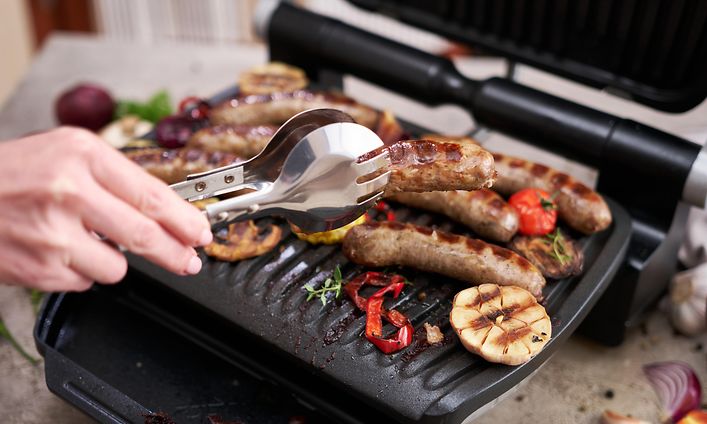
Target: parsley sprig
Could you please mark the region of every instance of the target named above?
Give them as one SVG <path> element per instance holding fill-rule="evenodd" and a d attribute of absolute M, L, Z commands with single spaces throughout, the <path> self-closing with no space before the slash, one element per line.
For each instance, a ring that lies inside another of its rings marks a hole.
<path fill-rule="evenodd" d="M 24 350 L 22 347 L 15 339 L 9 331 L 2 320 L 0 320 L 0 339 L 4 339 L 8 341 L 12 347 L 29 362 L 33 365 L 37 365 L 39 361 Z"/>
<path fill-rule="evenodd" d="M 571 260 L 572 256 L 567 252 L 564 237 L 558 227 L 554 232 L 547 234 L 543 240 L 547 244 L 552 246 L 552 250 L 551 255 L 552 256 L 559 261 L 561 265 L 565 265 L 565 263 Z"/>
<path fill-rule="evenodd" d="M 341 272 L 338 265 L 334 270 L 332 278 L 327 278 L 321 288 L 315 289 L 310 285 L 305 285 L 304 287 L 308 293 L 307 299 L 305 300 L 309 301 L 315 298 L 319 298 L 323 305 L 326 305 L 328 300 L 328 293 L 334 293 L 334 299 L 339 299 L 342 294 L 342 285 L 343 281 Z"/>

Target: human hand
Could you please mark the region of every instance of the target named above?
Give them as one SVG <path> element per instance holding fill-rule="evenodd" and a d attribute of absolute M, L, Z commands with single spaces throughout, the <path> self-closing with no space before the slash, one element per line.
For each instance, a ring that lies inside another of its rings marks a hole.
<path fill-rule="evenodd" d="M 0 142 L 0 283 L 18 284 L 47 291 L 76 291 L 89 289 L 93 282 L 112 283 L 120 281 L 126 273 L 127 263 L 123 254 L 98 238 L 97 233 L 135 253 L 179 275 L 195 274 L 201 269 L 201 262 L 193 247 L 208 244 L 212 239 L 209 223 L 199 211 L 178 196 L 162 182 L 143 171 L 140 167 L 106 144 L 91 132 L 74 128 L 65 127 L 14 141 Z"/>

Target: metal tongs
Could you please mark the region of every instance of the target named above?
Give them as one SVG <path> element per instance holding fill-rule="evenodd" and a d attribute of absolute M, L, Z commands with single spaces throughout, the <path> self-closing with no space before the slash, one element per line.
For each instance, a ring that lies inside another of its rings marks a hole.
<path fill-rule="evenodd" d="M 371 152 L 383 146 L 381 139 L 369 129 L 354 122 L 349 115 L 335 109 L 314 109 L 297 114 L 280 127 L 262 152 L 248 161 L 188 176 L 186 181 L 170 185 L 184 199 L 192 201 L 245 189 L 254 191 L 207 205 L 205 213 L 213 227 L 222 227 L 230 221 L 252 219 L 269 215 L 283 216 L 306 232 L 326 231 L 346 225 L 360 216 L 380 199 L 390 176 L 388 151 Z"/>

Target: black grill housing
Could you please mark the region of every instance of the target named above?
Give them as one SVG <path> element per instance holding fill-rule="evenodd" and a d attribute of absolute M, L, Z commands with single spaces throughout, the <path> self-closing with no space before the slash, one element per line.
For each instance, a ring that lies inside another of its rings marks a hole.
<path fill-rule="evenodd" d="M 436 1 L 416 0 L 348 0 L 357 6 L 389 15 L 404 22 L 489 51 L 598 88 L 606 88 L 641 103 L 669 112 L 683 112 L 701 103 L 707 95 L 707 20 L 707 3 L 699 0 L 449 0 Z"/>

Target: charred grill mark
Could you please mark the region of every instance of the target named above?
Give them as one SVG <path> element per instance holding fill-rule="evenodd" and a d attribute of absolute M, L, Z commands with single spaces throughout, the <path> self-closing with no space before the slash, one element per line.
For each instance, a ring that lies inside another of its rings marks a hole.
<path fill-rule="evenodd" d="M 527 162 L 521 159 L 512 159 L 514 160 L 510 161 L 509 166 L 512 168 L 520 168 L 525 166 Z"/>
<path fill-rule="evenodd" d="M 551 184 L 555 187 L 560 187 L 565 186 L 570 180 L 571 182 L 571 177 L 568 175 L 564 173 L 558 172 L 556 172 L 550 179 Z"/>
<path fill-rule="evenodd" d="M 542 165 L 535 163 L 537 164 L 533 164 L 530 170 L 531 174 L 537 177 L 542 177 L 547 174 L 550 170 L 547 166 Z"/>
<path fill-rule="evenodd" d="M 493 254 L 504 259 L 509 260 L 516 256 L 513 252 L 507 249 L 499 247 L 494 245 L 490 245 L 490 246 L 492 250 Z"/>
<path fill-rule="evenodd" d="M 501 294 L 500 290 L 497 286 L 493 291 L 489 292 L 483 292 L 479 291 L 479 295 L 478 299 L 480 299 L 480 304 L 486 303 L 500 296 Z"/>
<path fill-rule="evenodd" d="M 467 328 L 461 328 L 457 330 L 457 333 L 461 334 L 462 331 L 468 328 L 475 330 L 479 330 L 486 327 L 490 327 L 490 325 L 494 322 L 486 316 L 483 315 L 478 318 L 472 321 Z"/>
<path fill-rule="evenodd" d="M 414 226 L 413 228 L 419 233 L 429 236 L 433 234 L 434 230 L 428 227 L 420 226 Z"/>
<path fill-rule="evenodd" d="M 438 240 L 449 243 L 456 243 L 460 240 L 460 236 L 446 232 L 442 231 L 437 231 L 436 234 Z"/>
<path fill-rule="evenodd" d="M 515 258 L 515 262 L 517 266 L 525 271 L 528 271 L 535 268 L 529 261 L 522 257 L 516 255 Z"/>
<path fill-rule="evenodd" d="M 430 163 L 434 161 L 437 153 L 436 145 L 432 142 L 423 140 L 417 143 L 413 143 L 408 141 L 397 142 L 388 147 L 391 163 L 397 165 L 415 164 L 417 165 Z"/>
<path fill-rule="evenodd" d="M 527 334 L 531 332 L 531 328 L 527 326 L 516 329 L 510 330 L 504 330 L 503 334 L 499 335 L 497 339 L 496 343 L 501 344 L 509 345 L 518 340 L 524 338 Z"/>
<path fill-rule="evenodd" d="M 503 161 L 504 157 L 502 154 L 496 153 L 492 153 L 492 154 L 494 161 L 498 161 L 499 162 Z"/>
<path fill-rule="evenodd" d="M 471 250 L 478 253 L 482 251 L 488 245 L 480 240 L 469 238 L 468 237 L 465 241 L 467 247 Z"/>
<path fill-rule="evenodd" d="M 579 182 L 575 182 L 575 183 L 571 185 L 570 190 L 575 194 L 582 197 L 587 197 L 593 194 L 592 190 L 587 187 Z"/>

